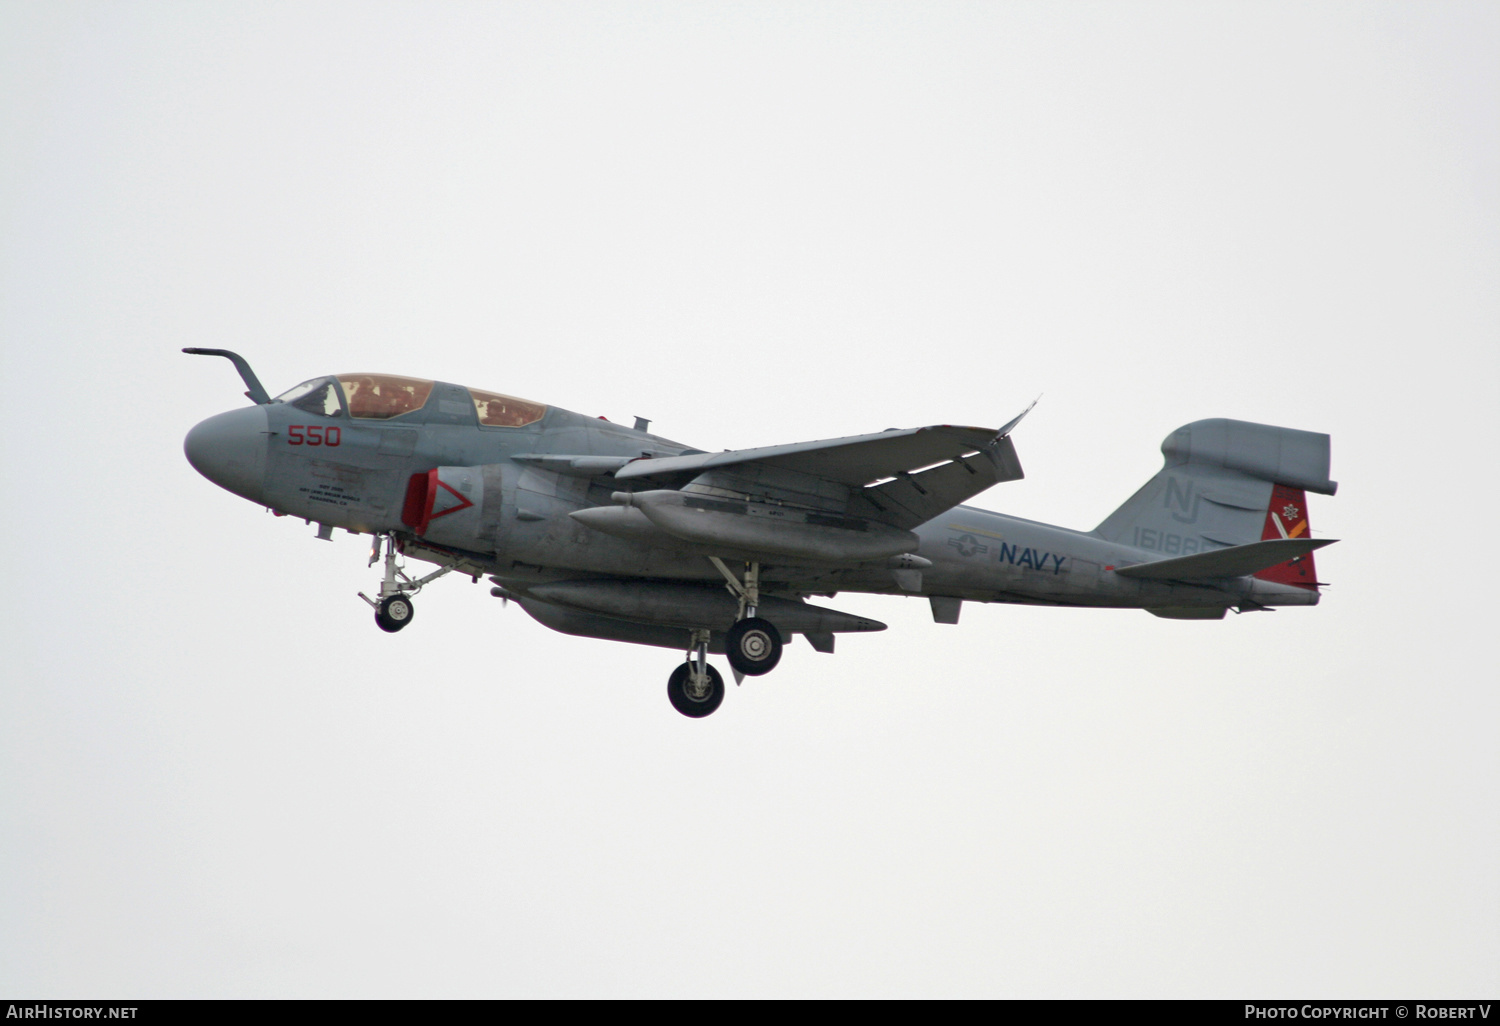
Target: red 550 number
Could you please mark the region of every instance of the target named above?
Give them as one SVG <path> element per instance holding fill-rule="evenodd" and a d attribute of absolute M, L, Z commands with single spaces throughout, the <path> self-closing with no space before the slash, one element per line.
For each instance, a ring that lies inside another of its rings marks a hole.
<path fill-rule="evenodd" d="M 293 425 L 288 428 L 288 444 L 317 446 L 324 445 L 331 447 L 339 446 L 341 441 L 341 428 L 337 426 L 307 425 Z"/>

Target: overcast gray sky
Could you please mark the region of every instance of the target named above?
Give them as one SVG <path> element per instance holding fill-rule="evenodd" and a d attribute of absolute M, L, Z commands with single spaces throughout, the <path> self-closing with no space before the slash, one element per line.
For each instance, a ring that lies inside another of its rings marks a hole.
<path fill-rule="evenodd" d="M 1479 4 L 710 4 L 0 3 L 0 425 L 9 585 L 0 601 L 0 992 L 42 996 L 982 995 L 987 996 L 1473 996 L 1500 989 L 1500 766 L 1493 574 L 1500 270 L 1500 5 Z M 825 657 L 801 643 L 704 722 L 684 720 L 665 701 L 671 652 L 556 635 L 462 580 L 424 591 L 411 629 L 385 636 L 354 593 L 375 583 L 361 538 L 326 543 L 197 477 L 180 454 L 193 423 L 244 401 L 228 365 L 180 355 L 187 344 L 240 350 L 273 393 L 321 372 L 390 371 L 473 384 L 655 429 L 708 450 L 943 422 L 999 424 L 1044 392 L 1015 439 L 1028 477 L 979 497 L 979 506 L 1090 529 L 1160 466 L 1160 439 L 1189 420 L 1226 416 L 1331 433 L 1338 497 L 1312 499 L 1314 533 L 1345 540 L 1317 557 L 1330 588 L 1321 607 L 1202 623 L 1162 621 L 1140 612 L 966 606 L 959 627 L 932 625 L 925 602 L 846 594 L 829 604 L 891 623 Z"/>

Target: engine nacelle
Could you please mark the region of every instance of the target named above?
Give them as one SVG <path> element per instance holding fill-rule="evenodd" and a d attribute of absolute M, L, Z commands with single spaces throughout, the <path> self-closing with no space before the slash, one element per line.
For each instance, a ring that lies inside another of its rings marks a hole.
<path fill-rule="evenodd" d="M 402 522 L 420 537 L 437 544 L 483 552 L 494 550 L 502 516 L 504 484 L 501 465 L 438 467 L 426 472 L 412 475 L 409 480 L 402 511 Z"/>

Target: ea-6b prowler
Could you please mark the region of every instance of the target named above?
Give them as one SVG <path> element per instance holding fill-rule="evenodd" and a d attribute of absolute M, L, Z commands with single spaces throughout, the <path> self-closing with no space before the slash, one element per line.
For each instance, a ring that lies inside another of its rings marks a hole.
<path fill-rule="evenodd" d="M 1023 477 L 1011 436 L 1021 416 L 998 429 L 941 425 L 710 454 L 651 434 L 644 419 L 629 428 L 546 405 L 448 383 L 382 373 L 315 377 L 271 399 L 241 356 L 221 349 L 186 349 L 232 360 L 254 405 L 219 414 L 193 427 L 185 439 L 186 458 L 207 479 L 272 511 L 316 522 L 320 539 L 340 528 L 373 536 L 370 564 L 383 560 L 384 576 L 371 606 L 383 631 L 398 632 L 413 620 L 412 595 L 442 574 L 489 575 L 495 596 L 513 600 L 540 623 L 563 633 L 679 649 L 688 655 L 667 682 L 673 707 L 691 718 L 710 715 L 723 700 L 724 684 L 707 653 L 724 653 L 738 680 L 772 671 L 787 640 L 801 633 L 818 652 L 832 653 L 836 634 L 884 630 L 884 623 L 806 602 L 845 591 L 927 596 L 935 622 L 957 624 L 962 601 L 1132 608 L 1175 619 L 1223 619 L 1225 612 L 1316 605 L 1320 597 L 1312 553 L 1332 540 L 1310 538 L 1305 492 L 1334 495 L 1328 435 L 1223 419 L 1197 420 L 1166 437 L 1163 469 L 1093 531 L 1070 530 L 960 505 L 993 485 Z M 401 556 L 437 565 L 432 573 L 410 578 Z"/>

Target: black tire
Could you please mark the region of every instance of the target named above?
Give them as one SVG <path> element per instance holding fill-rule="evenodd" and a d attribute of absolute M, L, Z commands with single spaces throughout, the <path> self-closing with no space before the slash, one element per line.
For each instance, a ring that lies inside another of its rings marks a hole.
<path fill-rule="evenodd" d="M 783 644 L 778 630 L 773 624 L 763 618 L 754 617 L 739 620 L 725 634 L 725 649 L 728 660 L 734 669 L 747 676 L 758 676 L 770 672 L 778 663 L 782 653 Z"/>
<path fill-rule="evenodd" d="M 723 701 L 725 689 L 722 677 L 712 665 L 707 665 L 708 691 L 704 697 L 696 698 L 689 693 L 688 684 L 693 664 L 685 662 L 675 669 L 669 678 L 667 691 L 672 705 L 680 713 L 691 718 L 700 718 L 712 714 Z"/>
<path fill-rule="evenodd" d="M 390 633 L 398 632 L 410 623 L 414 615 L 414 606 L 410 598 L 403 595 L 394 595 L 388 597 L 381 602 L 375 616 L 376 624 L 383 630 Z"/>

